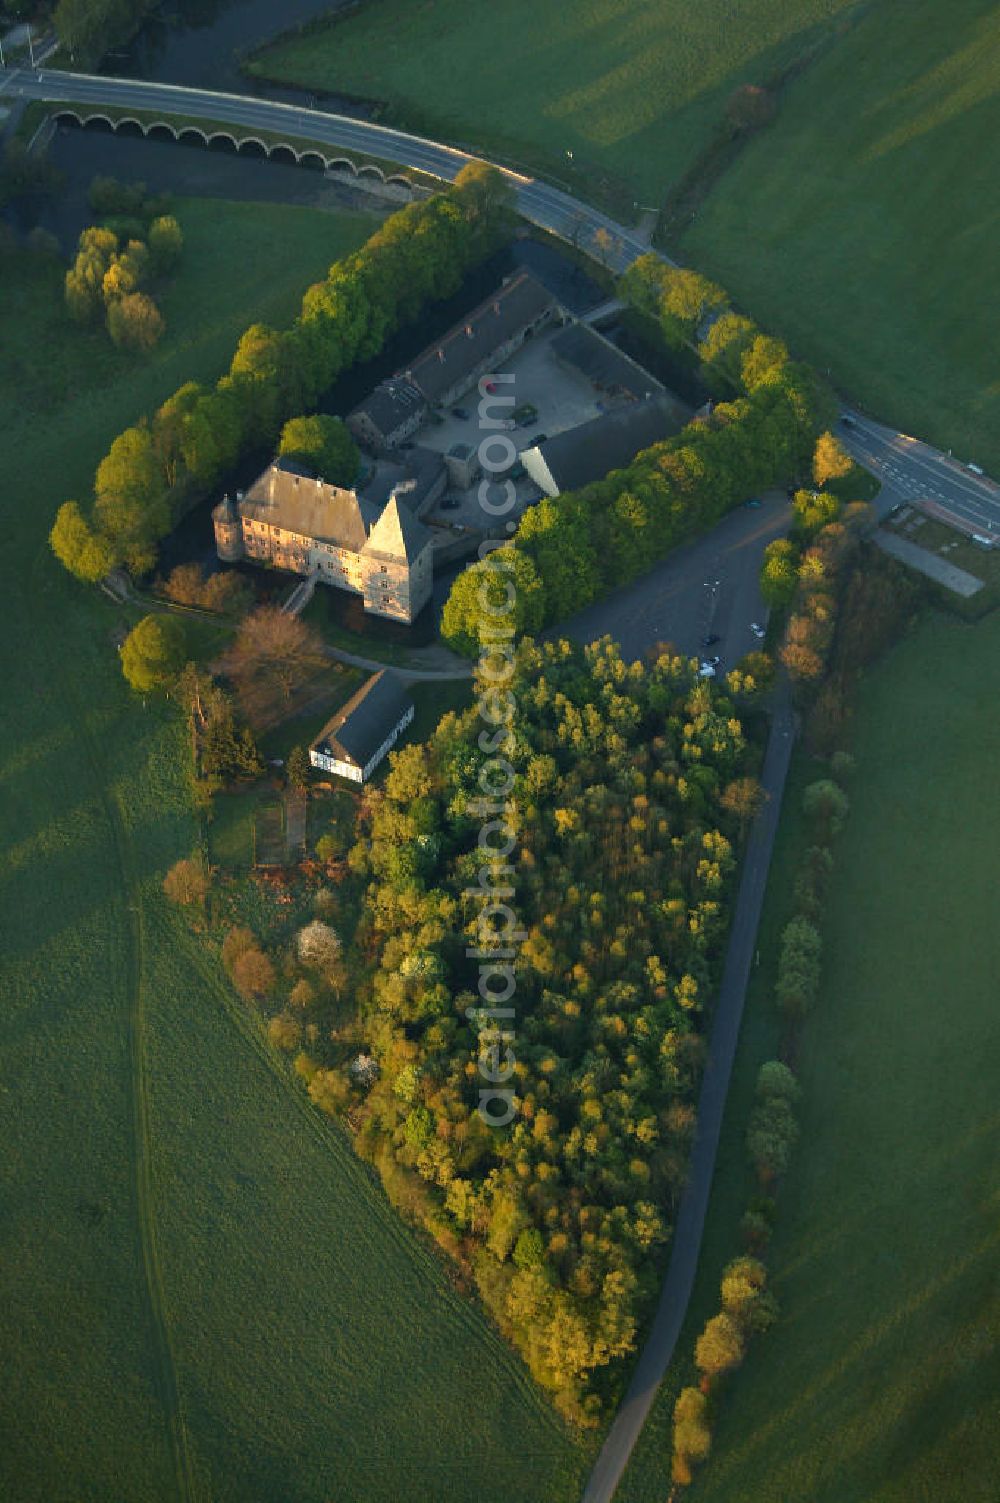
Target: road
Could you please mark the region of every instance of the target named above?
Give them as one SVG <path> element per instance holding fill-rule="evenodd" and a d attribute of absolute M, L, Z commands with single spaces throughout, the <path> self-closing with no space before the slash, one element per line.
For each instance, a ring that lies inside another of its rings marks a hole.
<path fill-rule="evenodd" d="M 258 98 L 146 81 L 76 74 L 52 70 L 10 70 L 0 70 L 0 94 L 27 99 L 132 109 L 184 116 L 315 141 L 320 145 L 382 158 L 450 182 L 474 157 L 460 150 L 394 129 L 319 110 Z M 638 236 L 599 211 L 542 182 L 501 168 L 516 191 L 519 212 L 533 224 L 592 249 L 598 230 L 610 236 L 604 258 L 609 268 L 619 273 L 650 248 Z"/>
<path fill-rule="evenodd" d="M 610 1503 L 651 1407 L 680 1335 L 695 1277 L 730 1078 L 738 1040 L 747 985 L 795 731 L 787 686 L 782 686 L 773 720 L 761 781 L 768 799 L 753 827 L 747 847 L 735 908 L 723 976 L 716 1003 L 708 1060 L 702 1082 L 697 1113 L 697 1133 L 690 1161 L 688 1184 L 681 1201 L 673 1237 L 672 1252 L 655 1317 L 623 1401 L 606 1438 L 583 1495 L 582 1503 Z"/>
<path fill-rule="evenodd" d="M 848 424 L 841 423 L 837 434 L 854 459 L 874 474 L 882 483 L 883 488 L 875 503 L 878 514 L 883 517 L 898 503 L 928 498 L 942 504 L 985 535 L 995 532 L 1000 541 L 1000 487 L 986 476 L 978 476 L 959 461 L 920 441 L 848 409 Z"/>

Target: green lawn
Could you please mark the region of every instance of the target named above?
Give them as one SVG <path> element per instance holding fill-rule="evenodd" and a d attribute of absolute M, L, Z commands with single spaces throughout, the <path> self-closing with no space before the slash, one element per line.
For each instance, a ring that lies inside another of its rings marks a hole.
<path fill-rule="evenodd" d="M 1000 14 L 992 0 L 879 0 L 863 20 L 789 90 L 776 123 L 753 143 L 715 189 L 680 246 L 684 259 L 719 278 L 766 327 L 785 334 L 804 357 L 831 371 L 837 386 L 883 419 L 1000 472 L 1000 380 L 995 353 L 1000 342 L 1000 302 L 995 271 L 1000 184 L 991 145 L 1000 136 Z"/>
<path fill-rule="evenodd" d="M 269 206 L 180 201 L 186 263 L 165 304 L 169 333 L 152 360 L 136 363 L 63 323 L 55 268 L 4 268 L 4 337 L 0 352 L 0 431 L 5 464 L 4 657 L 0 710 L 0 975 L 4 1044 L 0 1076 L 0 1262 L 3 1268 L 0 1496 L 22 1503 L 223 1501 L 297 1503 L 437 1496 L 478 1500 L 485 1475 L 509 1495 L 546 1502 L 576 1496 L 577 1454 L 506 1348 L 393 1215 L 334 1129 L 306 1112 L 302 1090 L 285 1077 L 160 897 L 162 872 L 198 838 L 183 779 L 184 731 L 154 699 L 145 708 L 125 690 L 114 642 L 122 616 L 102 594 L 76 585 L 50 557 L 45 538 L 59 502 L 83 494 L 112 437 L 187 379 L 217 376 L 251 319 L 288 320 L 306 284 L 369 232 L 373 220 Z"/>
<path fill-rule="evenodd" d="M 354 15 L 268 48 L 253 68 L 310 87 L 376 98 L 390 103 L 392 118 L 433 135 L 504 155 L 511 162 L 577 179 L 586 197 L 604 180 L 617 178 L 643 202 L 658 204 L 669 184 L 688 166 L 722 117 L 729 94 L 739 82 L 761 81 L 814 40 L 817 27 L 850 8 L 851 0 L 747 0 L 738 7 L 724 0 L 575 0 L 571 5 L 546 0 L 410 0 L 368 0 Z"/>
<path fill-rule="evenodd" d="M 820 1001 L 805 1027 L 800 1058 L 802 1142 L 782 1192 L 771 1262 L 783 1318 L 757 1346 L 721 1401 L 713 1455 L 689 1496 L 695 1503 L 992 1503 L 1000 1457 L 995 1397 L 1000 1379 L 1000 1295 L 997 1288 L 997 1063 L 1000 1052 L 996 983 L 1000 954 L 995 908 L 1000 812 L 991 756 L 998 720 L 993 691 L 1000 640 L 1000 617 L 970 628 L 935 614 L 872 673 L 859 694 L 851 817 L 836 853 L 836 875 L 824 927 L 826 964 Z M 621 1494 L 624 1503 L 659 1503 L 666 1490 L 669 1392 L 663 1397 Z M 729 1167 L 738 1147 L 736 1099 L 710 1216 L 706 1277 L 717 1278 L 727 1224 L 733 1249 L 738 1205 Z M 758 989 L 741 1045 L 737 1087 L 744 1097 L 773 1016 Z M 800 832 L 796 813 L 784 821 L 783 849 L 767 910 L 774 926 Z M 773 958 L 774 927 L 764 932 L 765 974 Z"/>

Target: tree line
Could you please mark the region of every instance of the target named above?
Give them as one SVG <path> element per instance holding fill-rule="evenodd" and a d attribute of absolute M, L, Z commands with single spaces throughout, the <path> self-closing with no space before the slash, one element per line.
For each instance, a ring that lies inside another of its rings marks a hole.
<path fill-rule="evenodd" d="M 619 292 L 671 351 L 699 367 L 705 383 L 722 398 L 676 435 L 638 454 L 631 464 L 578 491 L 543 499 L 526 511 L 508 550 L 513 552 L 519 629 L 532 634 L 634 579 L 680 543 L 713 525 L 734 505 L 753 492 L 802 473 L 811 458 L 818 431 L 829 421 L 832 400 L 809 368 L 792 360 L 783 343 L 760 332 L 750 320 L 727 309 L 723 290 L 695 272 L 673 268 L 649 254 L 639 259 L 620 279 Z M 453 648 L 472 657 L 478 652 L 482 619 L 481 589 L 490 590 L 488 565 L 478 564 L 457 578 L 443 612 L 442 633 Z"/>
<path fill-rule="evenodd" d="M 241 338 L 227 373 L 212 388 L 188 381 L 153 414 L 121 433 L 97 469 L 93 503 L 86 507 L 71 499 L 60 508 L 50 538 L 52 550 L 69 571 L 84 581 L 97 581 L 121 563 L 136 575 L 146 573 L 155 563 L 158 543 L 193 504 L 211 494 L 242 457 L 266 444 L 273 447 L 286 420 L 309 411 L 332 382 L 355 363 L 372 358 L 396 329 L 415 319 L 427 304 L 455 293 L 467 271 L 497 247 L 509 222 L 510 194 L 501 174 L 481 163 L 465 168 L 450 190 L 393 214 L 360 250 L 334 265 L 326 279 L 311 286 L 304 295 L 300 313 L 290 328 L 280 330 L 254 323 Z"/>
<path fill-rule="evenodd" d="M 818 926 L 833 865 L 832 847 L 847 817 L 850 803 L 843 786 L 854 764 L 850 756 L 842 752 L 830 759 L 830 775 L 809 785 L 802 796 L 810 842 L 800 858 L 794 886 L 794 910 L 781 935 L 774 996 L 784 1024 L 783 1059 L 771 1059 L 760 1066 L 745 1137 L 747 1154 L 757 1176 L 758 1193 L 752 1198 L 740 1224 L 745 1250 L 725 1267 L 720 1285 L 721 1309 L 709 1318 L 695 1343 L 693 1356 L 698 1382 L 682 1388 L 673 1407 L 671 1474 L 676 1487 L 690 1485 L 695 1468 L 708 1458 L 722 1381 L 742 1363 L 751 1340 L 767 1331 L 779 1316 L 778 1304 L 767 1288 L 766 1252 L 771 1238 L 779 1183 L 789 1167 L 799 1132 L 796 1111 L 802 1092 L 788 1060 L 795 1057 L 798 1028 L 818 994 L 823 946 Z"/>

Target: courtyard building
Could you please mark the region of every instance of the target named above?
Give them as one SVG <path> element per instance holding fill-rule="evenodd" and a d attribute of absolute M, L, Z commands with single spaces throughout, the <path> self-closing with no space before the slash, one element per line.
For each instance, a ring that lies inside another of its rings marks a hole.
<path fill-rule="evenodd" d="M 444 335 L 430 344 L 407 368 L 381 384 L 349 414 L 345 422 L 359 443 L 377 454 L 397 447 L 421 427 L 431 409 L 450 405 L 464 395 L 484 375 L 496 370 L 511 354 L 555 317 L 559 310 L 553 295 L 529 272 L 521 272 L 511 278 Z"/>

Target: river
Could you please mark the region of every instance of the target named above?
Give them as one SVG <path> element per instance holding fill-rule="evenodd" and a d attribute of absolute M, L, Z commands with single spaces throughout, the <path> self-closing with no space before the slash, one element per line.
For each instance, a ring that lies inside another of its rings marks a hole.
<path fill-rule="evenodd" d="M 106 73 L 238 93 L 261 92 L 269 97 L 308 103 L 312 97 L 303 91 L 266 86 L 259 89 L 239 71 L 241 58 L 288 29 L 346 7 L 348 0 L 246 0 L 183 0 L 178 4 L 165 4 L 148 19 L 128 49 L 107 55 L 101 69 Z M 343 98 L 326 100 L 331 109 L 364 117 L 367 112 L 364 106 Z"/>

